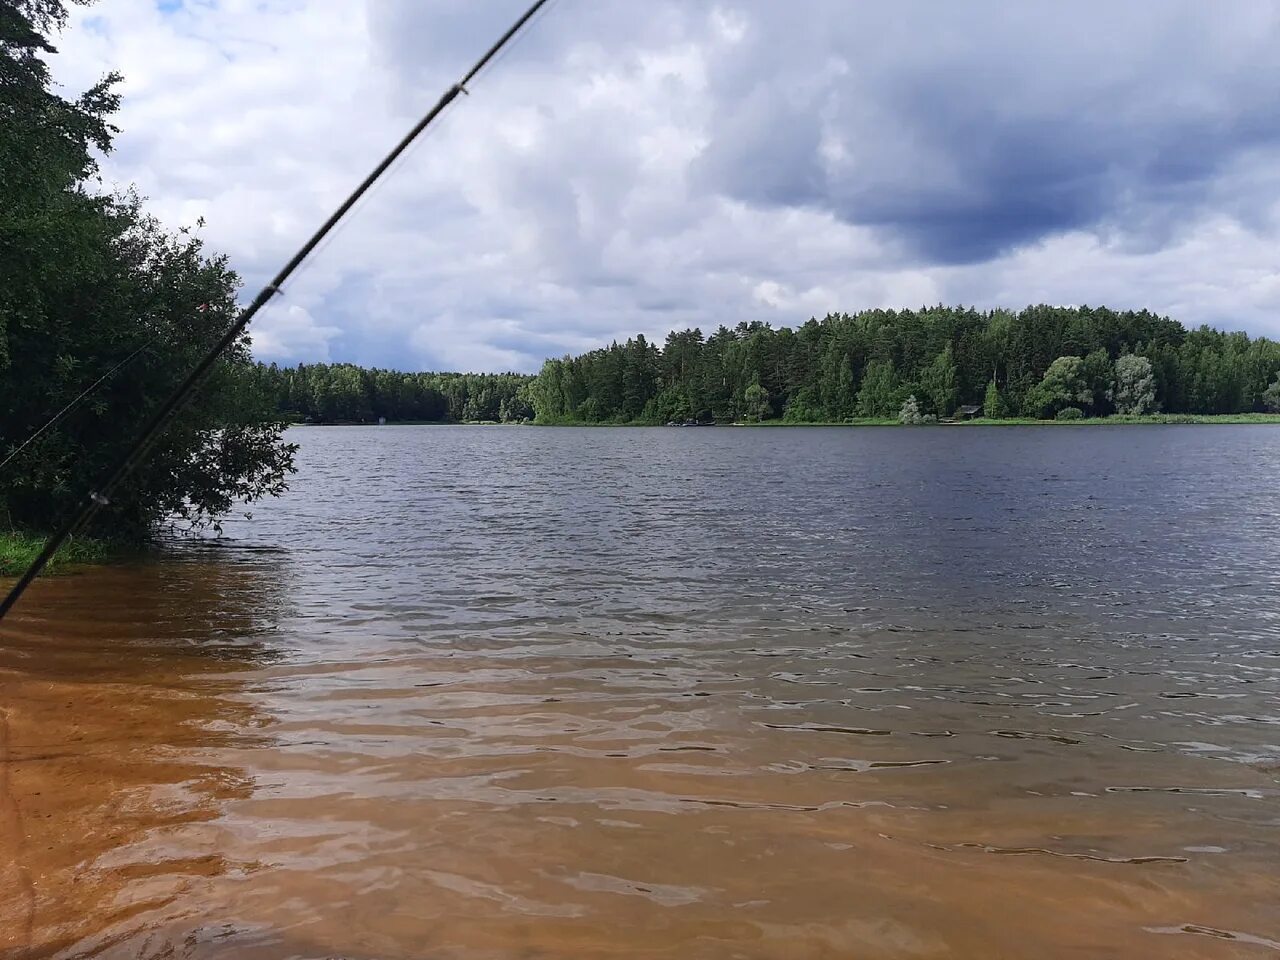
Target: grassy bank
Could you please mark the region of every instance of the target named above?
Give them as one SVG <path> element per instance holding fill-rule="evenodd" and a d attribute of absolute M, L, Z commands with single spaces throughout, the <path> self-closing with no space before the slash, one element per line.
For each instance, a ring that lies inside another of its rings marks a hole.
<path fill-rule="evenodd" d="M 44 536 L 20 531 L 0 532 L 0 576 L 16 576 L 22 573 L 37 556 L 45 543 Z M 108 544 L 101 541 L 86 539 L 72 539 L 61 548 L 45 569 L 51 571 L 70 566 L 105 562 L 117 552 Z"/>
<path fill-rule="evenodd" d="M 1015 418 L 999 420 L 980 418 L 965 423 L 981 425 L 1118 425 L 1175 424 L 1280 424 L 1280 414 L 1248 413 L 1214 415 L 1184 414 L 1115 415 L 1064 421 Z"/>
<path fill-rule="evenodd" d="M 790 421 L 781 419 L 767 420 L 756 422 L 740 422 L 732 425 L 739 426 L 762 427 L 817 427 L 840 426 L 902 426 L 897 418 L 851 418 L 843 421 Z"/>
<path fill-rule="evenodd" d="M 1043 425 L 1067 426 L 1076 425 L 1157 424 L 1280 424 L 1280 414 L 1254 413 L 1212 415 L 1188 414 L 1152 414 L 1137 416 L 1114 415 L 1063 421 L 1017 418 L 994 419 L 982 418 L 943 424 L 949 426 L 1010 426 Z M 901 426 L 899 419 L 895 418 L 853 418 L 842 421 L 792 421 L 777 419 L 754 422 L 741 422 L 732 425 L 758 427 L 890 426 Z M 632 421 L 598 421 L 557 420 L 549 422 L 538 421 L 531 425 L 561 427 L 642 427 L 664 426 L 660 422 L 636 420 Z M 438 421 L 392 421 L 385 425 L 498 425 L 493 421 L 467 421 L 463 424 Z M 304 424 L 308 426 L 374 426 L 368 423 L 340 422 L 320 424 Z M 719 426 L 728 426 L 728 422 L 721 422 Z"/>
<path fill-rule="evenodd" d="M 461 421 L 445 420 L 422 420 L 406 419 L 404 420 L 388 420 L 382 423 L 374 421 L 341 420 L 331 421 L 304 421 L 296 420 L 288 421 L 288 426 L 323 427 L 338 426 L 342 427 L 357 426 L 363 427 L 374 426 L 419 426 L 498 425 L 507 426 L 531 424 L 531 421 L 465 420 Z"/>

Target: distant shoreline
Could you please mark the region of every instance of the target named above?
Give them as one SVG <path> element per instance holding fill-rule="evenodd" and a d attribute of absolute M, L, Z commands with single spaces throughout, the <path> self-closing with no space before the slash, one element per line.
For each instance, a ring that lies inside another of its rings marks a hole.
<path fill-rule="evenodd" d="M 496 421 L 451 421 L 389 420 L 382 424 L 366 421 L 292 422 L 289 426 L 342 427 L 410 426 L 524 426 L 547 427 L 678 427 L 684 429 L 718 427 L 906 427 L 895 418 L 856 418 L 843 421 L 790 421 L 777 419 L 754 422 L 720 422 L 713 424 L 692 425 L 639 422 L 560 421 L 548 423 L 533 421 L 521 423 L 500 423 Z M 1070 427 L 1074 426 L 1177 425 L 1215 424 L 1222 425 L 1280 425 L 1280 414 L 1245 413 L 1241 414 L 1173 414 L 1121 415 L 1070 420 L 1019 418 L 955 420 L 924 424 L 920 426 L 964 427 L 981 426 L 1041 426 Z"/>
<path fill-rule="evenodd" d="M 1214 415 L 1180 414 L 1120 415 L 1069 420 L 1022 418 L 976 418 L 969 420 L 941 421 L 923 425 L 951 427 L 990 426 L 1051 426 L 1060 427 L 1110 425 L 1114 426 L 1137 425 L 1185 425 L 1208 424 L 1230 425 L 1259 424 L 1280 425 L 1280 414 L 1247 413 Z M 737 426 L 764 427 L 785 426 L 789 427 L 818 426 L 907 426 L 894 419 L 856 419 L 851 421 L 817 423 L 774 420 L 733 424 Z"/>

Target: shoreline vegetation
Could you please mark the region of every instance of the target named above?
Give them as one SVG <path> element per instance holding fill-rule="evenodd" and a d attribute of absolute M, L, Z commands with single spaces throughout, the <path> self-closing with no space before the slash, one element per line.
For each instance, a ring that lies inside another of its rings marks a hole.
<path fill-rule="evenodd" d="M 1015 311 L 940 306 L 911 310 L 873 310 L 811 319 L 795 329 L 756 322 L 720 327 L 706 338 L 698 328 L 671 332 L 660 347 L 640 335 L 584 354 L 546 360 L 538 374 L 413 373 L 343 364 L 258 365 L 249 373 L 254 391 L 267 397 L 281 420 L 311 422 L 481 422 L 557 424 L 674 424 L 753 422 L 812 424 L 975 420 L 986 422 L 1118 421 L 1114 417 L 1149 418 L 1130 422 L 1186 422 L 1185 417 L 1250 417 L 1280 412 L 1280 342 L 1203 326 L 1194 330 L 1152 312 L 1038 305 Z"/>
<path fill-rule="evenodd" d="M 940 426 L 1053 426 L 1136 425 L 1274 424 L 1280 426 L 1280 413 L 1245 413 L 1241 414 L 1172 414 L 1114 415 L 1074 419 L 994 418 L 980 417 L 964 420 L 939 421 L 929 425 Z M 822 423 L 794 422 L 779 420 L 733 423 L 734 426 L 770 427 L 843 426 L 906 426 L 897 418 L 856 418 L 848 421 Z"/>
<path fill-rule="evenodd" d="M 53 81 L 47 60 L 69 11 L 62 0 L 0 5 L 0 100 L 5 112 L 0 158 L 0 456 L 6 459 L 0 478 L 0 572 L 25 567 L 41 552 L 43 535 L 77 514 L 83 501 L 124 458 L 146 416 L 158 409 L 238 315 L 239 280 L 226 257 L 206 249 L 200 235 L 201 221 L 171 229 L 148 213 L 140 191 L 125 183 L 113 188 L 100 176 L 99 163 L 112 150 L 120 77 L 110 72 L 88 89 L 74 94 Z M 56 557 L 58 566 L 97 562 L 133 544 L 144 545 L 174 521 L 189 529 L 209 527 L 238 506 L 282 492 L 293 469 L 293 447 L 283 441 L 274 405 L 250 387 L 255 366 L 247 333 L 234 336 L 188 402 L 169 412 L 162 435 L 99 505 L 83 532 Z"/>
<path fill-rule="evenodd" d="M 893 427 L 906 426 L 897 418 L 852 418 L 842 421 L 789 421 L 780 419 L 756 421 L 730 421 L 696 424 L 663 423 L 637 420 L 622 423 L 562 420 L 550 423 L 540 423 L 534 420 L 504 422 L 493 420 L 461 421 L 439 420 L 389 420 L 382 424 L 365 421 L 293 421 L 289 426 L 344 427 L 395 426 L 534 426 L 557 427 L 646 427 L 683 426 L 815 427 Z M 1067 426 L 1122 425 L 1280 425 L 1280 413 L 1198 414 L 1171 414 L 1155 413 L 1138 415 L 1113 415 L 1075 419 L 994 418 L 976 417 L 965 420 L 944 420 L 922 425 L 945 426 Z"/>
<path fill-rule="evenodd" d="M 124 554 L 123 549 L 105 541 L 88 538 L 76 538 L 64 543 L 46 567 L 46 572 L 66 572 L 78 566 L 103 564 Z M 0 532 L 0 577 L 16 577 L 24 571 L 41 551 L 48 535 L 27 531 L 10 531 Z"/>

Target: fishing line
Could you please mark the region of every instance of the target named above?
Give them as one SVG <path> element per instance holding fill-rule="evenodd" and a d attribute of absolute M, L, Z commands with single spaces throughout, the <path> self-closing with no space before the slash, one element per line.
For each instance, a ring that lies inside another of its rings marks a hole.
<path fill-rule="evenodd" d="M 493 58 L 478 70 L 474 79 L 479 79 L 483 74 L 492 72 L 511 52 L 515 48 L 515 44 L 499 50 Z M 540 5 L 534 12 L 528 23 L 530 29 L 554 7 L 558 0 L 550 0 L 544 5 Z"/>
<path fill-rule="evenodd" d="M 98 489 L 91 491 L 73 516 L 49 538 L 42 550 L 0 603 L 0 620 L 6 615 L 72 532 L 83 527 L 100 507 L 108 505 L 113 490 L 137 465 L 152 441 L 186 400 L 222 354 L 243 332 L 256 314 L 280 292 L 283 285 L 324 239 L 430 124 L 461 94 L 466 93 L 466 87 L 503 49 L 549 1 L 536 0 L 460 79 L 443 93 L 437 102 L 390 151 L 269 282 L 258 293 L 212 348 L 190 372 L 178 387 L 154 412 L 137 438 Z"/>
<path fill-rule="evenodd" d="M 385 171 L 385 175 L 374 184 L 370 188 L 350 209 L 350 215 L 335 227 L 315 248 L 291 279 L 289 289 L 293 289 L 299 280 L 313 270 L 322 259 L 322 255 L 343 233 L 355 219 L 355 215 L 368 206 L 369 202 L 376 197 L 403 167 L 409 158 L 426 143 L 439 134 L 447 120 L 445 116 L 439 126 L 435 126 L 426 131 L 409 146 Z"/>
<path fill-rule="evenodd" d="M 297 284 L 298 280 L 316 268 L 321 259 L 321 255 L 339 238 L 355 219 L 354 215 L 366 207 L 395 177 L 431 139 L 440 135 L 448 123 L 448 116 L 444 116 L 438 125 L 433 126 L 412 142 L 408 148 L 395 158 L 382 177 L 353 205 L 348 216 L 316 247 L 312 254 L 292 278 L 291 289 Z M 493 57 L 471 76 L 473 83 L 494 70 L 516 47 L 518 43 L 510 43 L 500 48 Z M 533 15 L 526 20 L 521 33 L 521 39 L 531 32 L 539 20 L 544 18 L 558 0 L 546 0 L 545 4 L 537 5 Z M 471 90 L 463 90 L 464 94 L 470 95 Z"/>
<path fill-rule="evenodd" d="M 102 384 L 153 344 L 154 338 L 140 346 L 110 369 L 66 405 L 0 462 L 0 470 L 58 422 L 89 396 Z"/>

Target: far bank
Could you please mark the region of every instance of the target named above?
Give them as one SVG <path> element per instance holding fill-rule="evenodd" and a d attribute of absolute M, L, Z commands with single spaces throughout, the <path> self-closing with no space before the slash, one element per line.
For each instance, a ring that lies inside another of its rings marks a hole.
<path fill-rule="evenodd" d="M 429 426 L 435 427 L 472 426 L 604 427 L 667 427 L 685 429 L 714 427 L 872 427 L 935 426 L 1053 426 L 1217 424 L 1222 425 L 1259 424 L 1280 424 L 1280 413 L 1238 413 L 1234 414 L 1172 414 L 1114 415 L 1073 419 L 998 418 L 944 419 L 921 424 L 903 424 L 898 418 L 851 418 L 843 420 L 824 420 L 804 421 L 780 419 L 753 421 L 724 421 L 713 423 L 664 423 L 646 420 L 612 421 L 557 420 L 553 421 L 526 420 L 503 423 L 496 421 L 453 421 L 389 420 L 382 423 L 367 421 L 294 422 L 290 426 L 327 427 Z"/>

